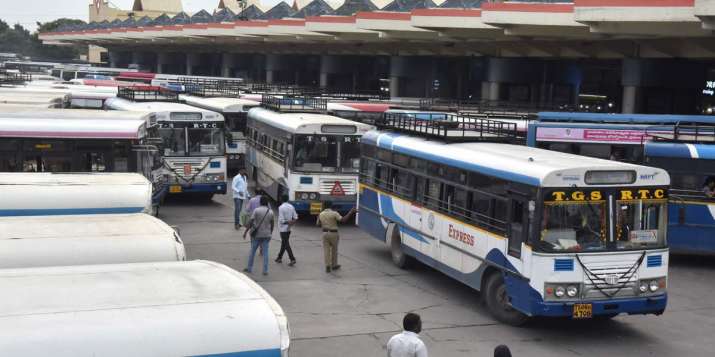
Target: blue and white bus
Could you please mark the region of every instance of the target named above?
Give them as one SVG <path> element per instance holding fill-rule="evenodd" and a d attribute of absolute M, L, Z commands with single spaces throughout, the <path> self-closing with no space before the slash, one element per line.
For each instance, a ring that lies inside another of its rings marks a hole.
<path fill-rule="evenodd" d="M 248 111 L 248 134 L 247 165 L 250 176 L 255 180 L 257 188 L 277 200 L 284 194 L 288 194 L 297 211 L 316 214 L 322 210 L 322 203 L 328 200 L 332 201 L 336 209 L 342 212 L 346 212 L 355 206 L 357 189 L 360 153 L 360 137 L 373 127 L 368 125 L 328 115 L 311 113 L 282 113 L 262 108 L 253 108 Z"/>
<path fill-rule="evenodd" d="M 675 253 L 698 254 L 715 254 L 715 199 L 706 196 L 703 189 L 708 179 L 715 179 L 715 162 L 711 153 L 715 150 L 715 117 L 696 115 L 660 115 L 576 113 L 557 113 L 545 112 L 539 114 L 538 122 L 531 124 L 528 131 L 528 145 L 557 151 L 626 162 L 640 163 L 665 169 L 672 178 L 669 212 L 668 238 L 671 251 Z M 699 130 L 699 137 L 694 137 L 695 130 Z"/>
<path fill-rule="evenodd" d="M 496 318 L 509 324 L 519 324 L 533 316 L 566 316 L 575 318 L 612 317 L 621 314 L 663 314 L 667 301 L 668 249 L 666 241 L 668 174 L 661 169 L 578 156 L 498 142 L 472 142 L 480 136 L 463 134 L 461 143 L 451 140 L 452 133 L 460 133 L 462 129 L 453 129 L 441 140 L 408 131 L 383 130 L 366 133 L 362 141 L 358 221 L 361 228 L 388 246 L 397 265 L 404 268 L 411 260 L 418 260 L 483 293 L 483 297 Z M 484 121 L 494 139 L 507 134 L 506 126 Z M 516 124 L 510 124 L 513 138 L 519 138 Z"/>
<path fill-rule="evenodd" d="M 150 121 L 157 127 L 158 135 L 162 140 L 161 151 L 164 175 L 168 177 L 169 189 L 169 194 L 178 194 L 185 193 L 201 195 L 210 199 L 214 194 L 225 194 L 227 190 L 227 169 L 225 153 L 225 138 L 224 117 L 220 114 L 179 103 L 165 102 L 135 102 L 120 98 L 109 98 L 104 105 L 109 109 L 150 113 Z"/>

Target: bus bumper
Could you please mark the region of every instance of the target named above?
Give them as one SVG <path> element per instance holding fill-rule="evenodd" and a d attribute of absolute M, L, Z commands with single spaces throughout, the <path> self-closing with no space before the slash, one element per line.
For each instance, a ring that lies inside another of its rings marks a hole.
<path fill-rule="evenodd" d="M 584 301 L 576 303 L 592 304 L 593 314 L 594 317 L 612 315 L 623 313 L 631 315 L 642 314 L 654 314 L 658 315 L 662 314 L 666 307 L 667 303 L 667 293 L 662 295 L 639 298 L 633 298 L 615 299 L 604 301 Z M 537 302 L 532 307 L 532 316 L 561 317 L 569 317 L 573 315 L 573 308 L 574 302 Z"/>
<path fill-rule="evenodd" d="M 316 214 L 316 212 L 311 212 L 311 204 L 321 204 L 322 208 L 322 202 L 318 201 L 299 201 L 290 202 L 298 213 L 303 213 Z M 355 201 L 332 201 L 333 209 L 334 210 L 342 214 L 348 213 L 351 209 L 355 207 Z"/>
<path fill-rule="evenodd" d="M 212 183 L 210 184 L 206 183 L 187 185 L 172 185 L 169 189 L 169 193 L 173 194 L 184 193 L 202 193 L 221 194 L 225 194 L 227 190 L 227 184 L 222 182 L 217 183 Z"/>

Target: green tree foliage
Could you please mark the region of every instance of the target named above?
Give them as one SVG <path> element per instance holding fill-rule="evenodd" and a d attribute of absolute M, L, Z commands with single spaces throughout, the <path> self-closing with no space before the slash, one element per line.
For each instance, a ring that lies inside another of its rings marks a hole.
<path fill-rule="evenodd" d="M 19 24 L 11 26 L 0 19 L 0 52 L 12 52 L 38 59 L 67 60 L 78 59 L 80 54 L 86 54 L 87 50 L 87 46 L 71 45 L 64 45 L 60 46 L 50 45 L 44 45 L 38 37 L 38 33 L 31 33 Z M 82 20 L 62 18 L 51 22 L 41 23 L 37 22 L 38 28 L 38 32 L 49 32 L 54 30 L 63 25 L 69 25 L 84 24 Z"/>

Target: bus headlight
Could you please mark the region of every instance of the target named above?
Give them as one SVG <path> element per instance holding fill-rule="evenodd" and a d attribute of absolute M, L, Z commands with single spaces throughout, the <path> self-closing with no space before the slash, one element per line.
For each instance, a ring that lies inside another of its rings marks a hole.
<path fill-rule="evenodd" d="M 577 287 L 573 285 L 569 285 L 566 289 L 566 294 L 570 297 L 576 297 L 578 293 L 578 287 Z"/>
<path fill-rule="evenodd" d="M 638 285 L 638 289 L 640 294 L 646 294 L 651 293 L 649 294 L 659 293 L 665 290 L 666 286 L 666 277 L 661 277 L 659 278 L 653 278 L 640 280 Z"/>
<path fill-rule="evenodd" d="M 639 291 L 642 293 L 646 293 L 648 291 L 649 287 L 647 282 L 643 281 L 642 281 L 639 286 Z"/>
<path fill-rule="evenodd" d="M 562 286 L 558 286 L 557 288 L 556 286 L 554 293 L 556 297 L 560 298 L 564 296 L 565 294 L 565 288 Z"/>
<path fill-rule="evenodd" d="M 308 200 L 316 200 L 320 197 L 318 193 L 314 192 L 296 192 L 295 197 L 297 198 L 295 199 Z"/>

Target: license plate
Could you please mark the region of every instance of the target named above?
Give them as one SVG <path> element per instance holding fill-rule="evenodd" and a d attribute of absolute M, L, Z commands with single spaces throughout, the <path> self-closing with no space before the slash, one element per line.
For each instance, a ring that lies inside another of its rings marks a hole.
<path fill-rule="evenodd" d="M 316 215 L 320 213 L 322 210 L 322 203 L 320 202 L 311 202 L 310 207 L 310 212 L 312 215 Z"/>
<path fill-rule="evenodd" d="M 169 191 L 171 193 L 181 193 L 182 191 L 182 187 L 179 185 L 171 185 Z"/>
<path fill-rule="evenodd" d="M 574 304 L 573 309 L 573 318 L 576 319 L 585 319 L 592 318 L 593 311 L 592 310 L 592 304 Z"/>

